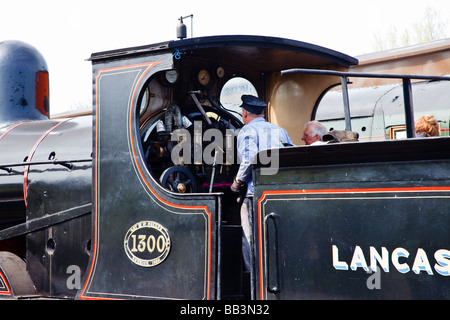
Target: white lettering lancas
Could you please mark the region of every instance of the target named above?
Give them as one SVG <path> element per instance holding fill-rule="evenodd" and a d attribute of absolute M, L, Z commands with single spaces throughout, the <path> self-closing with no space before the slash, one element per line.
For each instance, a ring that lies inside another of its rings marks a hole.
<path fill-rule="evenodd" d="M 410 252 L 403 248 L 395 248 L 390 255 L 388 250 L 384 247 L 381 248 L 381 255 L 374 246 L 370 246 L 369 251 L 369 259 L 367 260 L 361 247 L 356 245 L 350 262 L 341 261 L 339 257 L 339 250 L 336 245 L 332 245 L 332 255 L 333 267 L 337 270 L 348 270 L 349 268 L 355 272 L 359 267 L 367 272 L 372 271 L 377 272 L 378 263 L 385 272 L 390 272 L 390 262 L 399 273 L 407 273 L 412 270 L 414 273 L 418 274 L 422 271 L 434 276 L 433 268 L 439 275 L 446 276 L 450 276 L 450 250 L 444 249 L 440 249 L 434 252 L 434 257 L 435 263 L 433 267 L 430 263 L 428 256 L 425 250 L 421 248 L 417 249 L 413 261 L 410 257 Z"/>

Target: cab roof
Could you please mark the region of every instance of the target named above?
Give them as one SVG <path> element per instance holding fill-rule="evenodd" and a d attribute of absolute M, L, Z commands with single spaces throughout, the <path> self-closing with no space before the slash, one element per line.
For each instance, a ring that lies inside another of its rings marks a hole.
<path fill-rule="evenodd" d="M 94 62 L 100 62 L 101 60 L 118 59 L 135 55 L 162 54 L 168 52 L 193 55 L 200 58 L 213 59 L 217 62 L 235 59 L 247 67 L 256 64 L 265 66 L 264 72 L 270 72 L 299 67 L 308 68 L 317 68 L 331 66 L 340 66 L 347 67 L 358 64 L 358 60 L 343 53 L 309 43 L 289 39 L 263 36 L 237 35 L 222 35 L 183 39 L 143 46 L 101 52 L 92 54 L 90 60 Z"/>

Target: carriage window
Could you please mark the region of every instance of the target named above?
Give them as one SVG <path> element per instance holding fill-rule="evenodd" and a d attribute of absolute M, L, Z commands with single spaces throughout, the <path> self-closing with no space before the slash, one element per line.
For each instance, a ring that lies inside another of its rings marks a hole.
<path fill-rule="evenodd" d="M 223 87 L 220 96 L 220 101 L 224 108 L 234 113 L 239 115 L 239 119 L 242 111 L 240 107 L 241 103 L 241 96 L 245 94 L 250 94 L 256 96 L 258 96 L 255 88 L 250 81 L 244 78 L 240 77 L 236 77 L 227 81 Z"/>
<path fill-rule="evenodd" d="M 395 96 L 390 96 L 395 90 L 401 90 L 401 85 L 397 84 L 388 85 L 358 88 L 353 88 L 349 89 L 349 99 L 352 131 L 358 132 L 360 141 L 368 141 L 385 140 L 389 133 L 388 128 L 390 125 L 385 117 L 387 110 L 395 111 L 395 116 L 390 118 L 394 123 L 396 127 L 403 124 L 404 118 L 404 113 L 403 100 L 397 97 L 397 91 Z M 342 90 L 337 88 L 326 93 L 322 99 L 316 110 L 315 119 L 321 122 L 330 130 L 346 130 Z M 401 138 L 401 132 L 399 131 L 395 138 Z M 381 99 L 389 99 L 384 103 L 380 103 Z"/>
<path fill-rule="evenodd" d="M 401 83 L 385 84 L 369 87 L 359 87 L 349 89 L 349 95 L 352 130 L 360 133 L 360 141 L 365 141 L 403 139 L 407 138 L 405 122 L 405 105 L 403 97 L 403 87 Z M 414 110 L 414 120 L 424 115 L 432 115 L 438 120 L 441 135 L 448 135 L 445 112 L 448 108 L 448 101 L 442 93 L 448 91 L 450 84 L 446 81 L 417 81 L 412 84 L 412 91 Z M 334 89 L 325 94 L 316 108 L 315 119 L 323 123 L 329 128 L 343 130 L 345 126 L 343 105 L 342 90 Z"/>

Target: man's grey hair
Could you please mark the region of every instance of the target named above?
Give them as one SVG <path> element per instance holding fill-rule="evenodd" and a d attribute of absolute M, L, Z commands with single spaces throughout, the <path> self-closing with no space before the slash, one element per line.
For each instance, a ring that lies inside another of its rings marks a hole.
<path fill-rule="evenodd" d="M 312 130 L 311 131 L 313 136 L 319 135 L 322 140 L 323 135 L 327 133 L 328 132 L 327 128 L 323 124 L 316 120 L 313 120 L 306 123 L 305 128 L 311 125 Z"/>

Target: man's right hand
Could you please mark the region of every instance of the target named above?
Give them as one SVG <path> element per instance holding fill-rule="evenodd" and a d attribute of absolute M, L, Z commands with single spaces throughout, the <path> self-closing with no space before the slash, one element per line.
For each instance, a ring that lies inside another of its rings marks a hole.
<path fill-rule="evenodd" d="M 232 191 L 237 193 L 241 191 L 242 188 L 245 184 L 245 182 L 241 181 L 236 179 L 236 176 L 233 180 L 233 182 L 230 188 Z"/>

